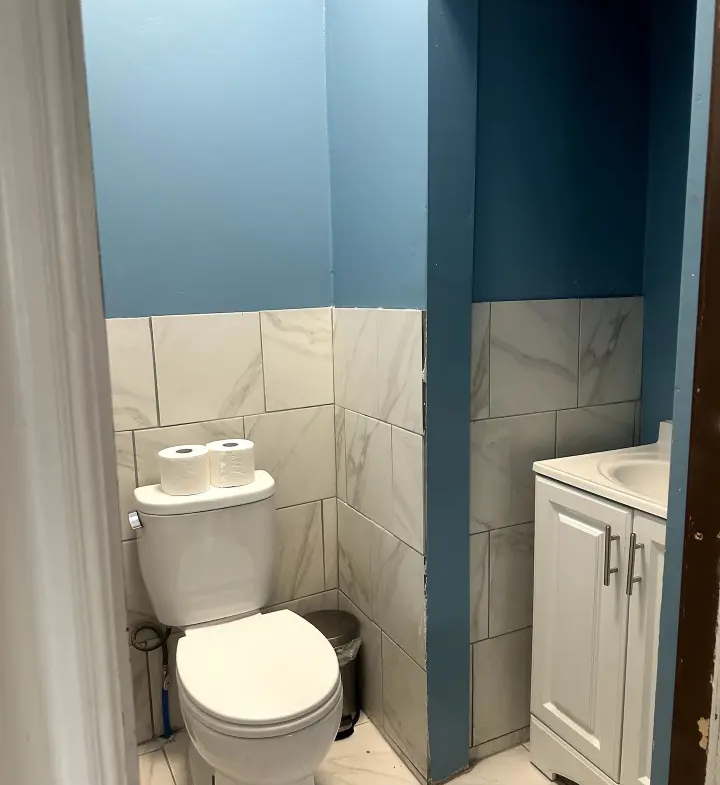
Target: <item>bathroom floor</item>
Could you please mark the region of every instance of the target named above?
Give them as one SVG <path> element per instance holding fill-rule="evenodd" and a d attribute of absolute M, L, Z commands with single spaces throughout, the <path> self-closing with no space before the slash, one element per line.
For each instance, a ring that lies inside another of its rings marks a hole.
<path fill-rule="evenodd" d="M 316 785 L 390 785 L 396 783 L 416 785 L 417 781 L 377 730 L 363 715 L 352 737 L 335 743 L 316 776 Z M 527 748 L 520 746 L 482 761 L 467 773 L 452 781 L 459 785 L 546 785 L 550 782 L 531 765 Z M 190 785 L 186 769 L 186 745 L 190 742 L 185 732 L 177 734 L 174 740 L 164 745 L 152 743 L 140 746 L 140 785 Z"/>

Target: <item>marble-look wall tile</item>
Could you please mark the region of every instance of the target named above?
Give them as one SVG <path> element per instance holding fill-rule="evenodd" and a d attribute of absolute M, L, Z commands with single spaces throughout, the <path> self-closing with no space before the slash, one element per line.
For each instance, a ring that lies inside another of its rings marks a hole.
<path fill-rule="evenodd" d="M 338 587 L 338 545 L 337 522 L 337 498 L 323 500 L 322 505 L 323 531 L 324 561 L 325 589 L 334 589 Z"/>
<path fill-rule="evenodd" d="M 338 501 L 338 542 L 339 564 L 339 589 L 366 614 L 372 615 L 371 600 L 371 532 L 372 522 L 344 503 Z"/>
<path fill-rule="evenodd" d="M 421 666 L 425 668 L 425 633 L 426 627 L 425 572 L 424 557 L 419 553 L 377 525 L 371 523 L 371 595 L 372 619 Z"/>
<path fill-rule="evenodd" d="M 255 467 L 269 472 L 276 480 L 276 503 L 279 508 L 336 496 L 335 446 L 333 405 L 320 407 L 285 411 L 245 417 L 245 436 L 255 443 Z"/>
<path fill-rule="evenodd" d="M 496 302 L 491 304 L 490 349 L 490 417 L 496 417 L 554 410 L 577 406 L 579 322 L 579 300 L 549 300 L 543 301 Z"/>
<path fill-rule="evenodd" d="M 531 626 L 533 613 L 534 524 L 529 523 L 490 532 L 489 559 L 489 635 L 493 637 Z"/>
<path fill-rule="evenodd" d="M 195 315 L 152 317 L 161 425 L 167 425 L 230 418 L 246 414 L 253 414 L 265 411 L 259 313 L 219 313 Z"/>
<path fill-rule="evenodd" d="M 155 736 L 161 736 L 163 732 L 162 705 L 161 699 L 163 686 L 162 663 L 162 649 L 157 649 L 149 653 L 148 658 L 150 677 L 150 685 L 152 697 L 153 721 Z M 171 728 L 175 731 L 184 728 L 184 720 L 181 712 L 176 671 L 176 657 L 178 641 L 183 635 L 179 633 L 173 633 L 168 640 L 168 652 L 170 683 L 168 696 Z"/>
<path fill-rule="evenodd" d="M 377 311 L 368 309 L 337 308 L 333 310 L 334 364 L 334 377 L 335 403 L 343 407 L 374 417 L 378 417 Z"/>
<path fill-rule="evenodd" d="M 264 612 L 272 612 L 280 610 L 287 609 L 299 615 L 304 615 L 311 612 L 322 610 L 336 610 L 338 607 L 338 591 L 333 589 L 272 606 L 265 607 Z"/>
<path fill-rule="evenodd" d="M 114 428 L 116 432 L 156 426 L 158 422 L 154 362 L 149 318 L 130 318 L 128 319 L 107 319 L 106 323 L 111 381 Z"/>
<path fill-rule="evenodd" d="M 382 635 L 383 700 L 384 730 L 422 774 L 427 774 L 427 753 L 428 737 L 427 714 L 427 680 L 425 671 L 394 643 L 387 635 Z"/>
<path fill-rule="evenodd" d="M 343 501 L 347 501 L 346 449 L 345 430 L 345 411 L 342 407 L 334 406 L 335 428 L 335 453 L 337 480 L 337 497 Z"/>
<path fill-rule="evenodd" d="M 638 297 L 582 300 L 581 308 L 579 406 L 585 406 L 635 400 L 640 398 L 642 363 L 643 301 Z"/>
<path fill-rule="evenodd" d="M 489 538 L 488 531 L 470 535 L 470 583 L 471 643 L 488 638 L 489 626 Z"/>
<path fill-rule="evenodd" d="M 150 698 L 150 687 L 147 658 L 146 654 L 130 646 L 129 655 L 135 713 L 135 731 L 137 743 L 141 743 L 153 737 L 152 712 Z"/>
<path fill-rule="evenodd" d="M 534 516 L 534 478 L 532 466 L 534 461 L 553 458 L 555 453 L 556 412 L 543 413 L 478 421 L 471 423 L 471 452 L 470 461 L 471 483 L 471 531 L 481 531 L 533 521 Z"/>
<path fill-rule="evenodd" d="M 204 444 L 226 438 L 245 438 L 244 421 L 242 417 L 143 430 L 135 433 L 135 441 L 138 481 L 139 486 L 160 483 L 160 475 L 157 455 L 159 451 L 168 447 L 185 444 Z"/>
<path fill-rule="evenodd" d="M 424 469 L 424 441 L 423 436 L 392 426 L 392 438 L 393 521 L 390 531 L 420 553 L 424 553 L 424 486 L 425 482 Z"/>
<path fill-rule="evenodd" d="M 322 501 L 277 510 L 276 515 L 277 535 L 272 590 L 270 600 L 271 605 L 277 604 L 320 592 L 325 589 L 325 577 L 323 551 Z"/>
<path fill-rule="evenodd" d="M 530 628 L 472 644 L 473 680 L 473 745 L 478 745 L 487 741 L 524 728 L 529 724 L 530 710 L 530 686 L 532 630 Z"/>
<path fill-rule="evenodd" d="M 308 309 L 267 311 L 261 312 L 262 349 L 266 405 L 267 411 L 274 411 L 333 403 L 332 317 L 330 308 Z"/>
<path fill-rule="evenodd" d="M 348 504 L 385 528 L 390 529 L 393 524 L 393 506 L 391 432 L 391 427 L 386 423 L 346 410 L 345 417 L 347 492 Z"/>
<path fill-rule="evenodd" d="M 423 341 L 422 310 L 379 310 L 376 312 L 379 412 L 379 419 L 417 433 L 423 433 Z"/>
<path fill-rule="evenodd" d="M 471 355 L 471 405 L 470 420 L 476 420 L 483 419 L 489 417 L 490 395 L 489 385 L 490 355 L 490 321 L 491 303 L 473 303 L 472 310 Z"/>
<path fill-rule="evenodd" d="M 635 424 L 636 404 L 632 401 L 559 411 L 557 415 L 557 457 L 563 457 L 617 449 L 634 446 L 635 438 Z"/>
<path fill-rule="evenodd" d="M 161 749 L 139 756 L 139 773 L 141 785 L 175 785 L 172 775 L 164 754 Z"/>
<path fill-rule="evenodd" d="M 127 540 L 122 543 L 122 549 L 125 593 L 126 608 L 128 612 L 133 614 L 132 621 L 136 622 L 141 618 L 154 618 L 154 612 L 142 577 L 138 555 L 137 540 Z"/>
<path fill-rule="evenodd" d="M 126 540 L 135 538 L 135 533 L 128 523 L 128 512 L 136 509 L 133 493 L 136 486 L 136 475 L 135 458 L 132 432 L 115 433 L 115 441 L 117 476 L 119 500 L 119 523 L 121 539 Z"/>
<path fill-rule="evenodd" d="M 339 592 L 339 609 L 350 613 L 358 619 L 360 624 L 362 642 L 359 657 L 358 667 L 359 671 L 359 705 L 372 719 L 378 726 L 383 727 L 382 666 L 381 631 L 375 623 L 341 592 Z"/>

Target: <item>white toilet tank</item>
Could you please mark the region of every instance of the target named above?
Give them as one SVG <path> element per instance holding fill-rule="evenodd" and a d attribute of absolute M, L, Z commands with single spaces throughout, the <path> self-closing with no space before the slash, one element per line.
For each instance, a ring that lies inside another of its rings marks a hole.
<path fill-rule="evenodd" d="M 138 531 L 138 549 L 141 572 L 157 618 L 164 624 L 181 628 L 256 612 L 268 603 L 271 589 L 275 538 L 275 518 L 274 479 L 264 471 L 256 471 L 254 483 L 232 488 L 211 488 L 206 492 L 189 496 L 170 496 L 163 493 L 159 485 L 139 487 L 134 492 L 141 527 Z"/>

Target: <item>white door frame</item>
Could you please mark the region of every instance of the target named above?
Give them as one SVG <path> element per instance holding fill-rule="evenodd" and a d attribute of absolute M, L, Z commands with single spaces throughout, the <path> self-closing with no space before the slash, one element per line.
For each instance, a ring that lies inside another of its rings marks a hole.
<path fill-rule="evenodd" d="M 122 574 L 108 365 L 97 240 L 89 126 L 79 0 L 0 0 L 0 782 L 15 785 L 121 785 L 137 783 L 133 709 L 122 593 Z"/>

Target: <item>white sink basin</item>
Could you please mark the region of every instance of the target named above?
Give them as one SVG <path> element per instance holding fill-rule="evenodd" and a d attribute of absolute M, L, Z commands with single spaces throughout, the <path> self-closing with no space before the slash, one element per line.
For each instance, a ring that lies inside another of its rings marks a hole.
<path fill-rule="evenodd" d="M 667 504 L 669 481 L 669 459 L 655 455 L 647 456 L 638 455 L 617 460 L 610 460 L 606 462 L 601 462 L 599 468 L 602 474 L 614 482 L 624 487 L 631 493 L 663 504 Z"/>

